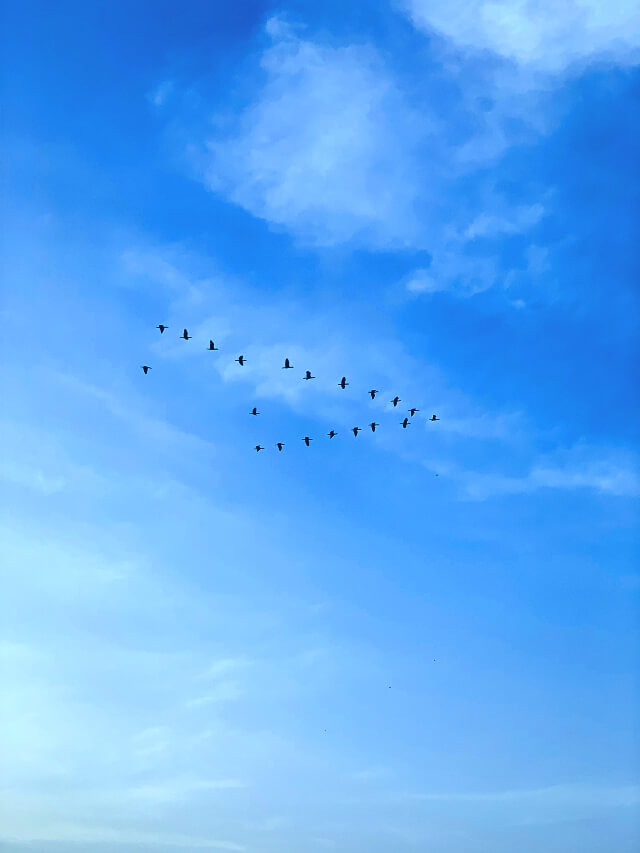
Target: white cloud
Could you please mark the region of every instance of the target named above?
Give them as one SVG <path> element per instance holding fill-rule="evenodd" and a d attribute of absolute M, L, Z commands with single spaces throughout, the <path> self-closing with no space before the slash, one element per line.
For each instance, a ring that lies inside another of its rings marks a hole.
<path fill-rule="evenodd" d="M 173 80 L 166 80 L 159 84 L 153 91 L 149 93 L 148 97 L 152 104 L 157 107 L 162 107 L 171 95 L 175 88 L 175 84 Z"/>
<path fill-rule="evenodd" d="M 640 466 L 635 458 L 626 454 L 592 448 L 585 445 L 578 445 L 565 451 L 559 451 L 536 462 L 526 475 L 518 476 L 468 473 L 457 475 L 463 484 L 468 496 L 473 499 L 482 499 L 497 495 L 533 493 L 541 489 L 571 490 L 584 489 L 619 497 L 640 497 Z"/>
<path fill-rule="evenodd" d="M 2 835 L 6 841 L 15 841 L 31 843 L 43 842 L 49 843 L 123 845 L 140 846 L 146 848 L 150 846 L 173 847 L 181 849 L 203 849 L 242 852 L 247 848 L 234 842 L 195 837 L 190 835 L 129 829 L 119 829 L 99 824 L 68 822 L 57 820 L 52 816 L 45 820 L 39 828 L 30 827 L 26 820 L 22 825 L 14 817 L 11 822 L 9 831 Z"/>
<path fill-rule="evenodd" d="M 363 45 L 329 46 L 300 38 L 279 19 L 271 19 L 266 28 L 274 42 L 261 57 L 265 82 L 229 134 L 208 141 L 209 163 L 206 169 L 206 183 L 258 217 L 289 229 L 308 242 L 329 245 L 357 238 L 369 243 L 400 246 L 415 243 L 418 227 L 411 214 L 419 194 L 413 169 L 416 143 L 428 130 L 424 116 L 414 115 L 374 49 Z"/>
<path fill-rule="evenodd" d="M 514 208 L 506 214 L 502 216 L 486 213 L 480 213 L 465 230 L 464 235 L 465 239 L 472 240 L 481 237 L 491 237 L 521 233 L 537 224 L 544 215 L 544 206 L 538 203 L 530 206 Z"/>
<path fill-rule="evenodd" d="M 462 47 L 490 51 L 523 65 L 549 72 L 561 72 L 573 63 L 602 57 L 624 64 L 636 64 L 640 57 L 640 7 L 636 0 L 534 0 L 464 0 L 455 3 L 450 0 L 403 0 L 406 10 L 417 27 L 442 34 Z"/>
<path fill-rule="evenodd" d="M 459 244 L 456 248 L 443 249 L 435 254 L 429 268 L 415 270 L 405 283 L 409 292 L 417 294 L 427 294 L 451 290 L 459 295 L 470 296 L 488 289 L 499 281 L 499 268 L 495 257 L 474 257 L 468 254 L 465 255 L 463 246 Z"/>

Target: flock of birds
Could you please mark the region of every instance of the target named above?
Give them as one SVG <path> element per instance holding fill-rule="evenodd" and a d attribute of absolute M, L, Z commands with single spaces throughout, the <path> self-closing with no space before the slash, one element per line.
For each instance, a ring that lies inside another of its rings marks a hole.
<path fill-rule="evenodd" d="M 404 430 L 411 424 L 414 416 L 421 410 L 415 407 L 408 409 L 410 417 L 405 416 L 400 424 Z M 350 385 L 344 375 L 336 386 L 344 390 Z M 281 369 L 289 370 L 294 369 L 289 358 L 285 358 Z M 242 368 L 247 362 L 245 356 L 241 354 L 235 360 Z M 185 328 L 180 338 L 186 341 L 191 340 L 192 337 Z M 370 389 L 368 393 L 373 401 L 380 392 L 377 389 Z M 373 421 L 367 425 L 373 433 L 381 425 Z M 397 395 L 390 402 L 395 409 L 402 400 Z M 307 381 L 315 379 L 309 370 L 306 370 L 303 380 Z M 219 351 L 219 348 L 215 346 L 214 341 L 210 339 L 208 351 Z M 364 429 L 356 425 L 351 430 L 355 437 Z M 155 327 L 163 334 L 169 327 L 163 324 L 159 324 Z M 313 438 L 305 435 L 302 440 L 308 448 Z M 285 442 L 276 442 L 277 451 L 281 453 L 285 446 Z M 146 376 L 152 367 L 147 364 L 140 366 Z M 327 435 L 331 439 L 338 435 L 337 431 L 331 429 Z M 256 416 L 261 414 L 254 406 L 249 415 Z M 434 422 L 441 420 L 434 414 L 427 420 Z M 259 444 L 254 449 L 258 453 L 266 448 Z"/>

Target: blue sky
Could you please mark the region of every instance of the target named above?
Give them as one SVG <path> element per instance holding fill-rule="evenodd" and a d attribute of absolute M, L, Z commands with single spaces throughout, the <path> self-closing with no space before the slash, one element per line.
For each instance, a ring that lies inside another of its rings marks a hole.
<path fill-rule="evenodd" d="M 386 3 L 228 2 L 24 2 L 3 2 L 3 135 L 2 463 L 2 795 L 0 838 L 9 853 L 192 851 L 384 853 L 631 852 L 638 840 L 638 553 L 637 244 L 640 24 L 636 3 L 407 0 Z M 411 404 L 422 410 L 406 432 L 397 423 Z M 381 429 L 352 438 L 348 428 L 373 420 Z M 402 416 L 387 402 L 398 393 Z M 297 369 L 279 370 L 286 355 Z"/>

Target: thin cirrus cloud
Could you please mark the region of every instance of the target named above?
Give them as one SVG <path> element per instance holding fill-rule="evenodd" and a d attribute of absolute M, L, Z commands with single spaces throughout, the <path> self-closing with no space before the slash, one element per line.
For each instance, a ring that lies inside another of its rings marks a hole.
<path fill-rule="evenodd" d="M 304 36 L 279 18 L 272 18 L 265 27 L 270 43 L 260 57 L 260 83 L 251 82 L 248 102 L 225 114 L 218 110 L 199 157 L 195 157 L 199 177 L 211 190 L 305 244 L 324 248 L 349 244 L 372 250 L 428 250 L 442 267 L 450 266 L 449 257 L 463 255 L 468 242 L 522 233 L 538 223 L 546 211 L 537 199 L 512 211 L 490 182 L 473 200 L 465 193 L 464 204 L 450 203 L 458 195 L 458 182 L 497 161 L 509 147 L 544 132 L 539 91 L 518 92 L 491 67 L 449 62 L 434 52 L 423 71 L 420 92 L 405 85 L 402 71 L 369 44 L 327 44 L 311 36 Z M 465 295 L 490 287 L 497 279 L 488 261 L 479 276 L 444 269 L 432 286 L 409 286 L 415 293 L 451 289 Z M 440 96 L 443 84 L 452 93 L 445 103 Z M 468 265 L 481 268 L 474 257 Z"/>
<path fill-rule="evenodd" d="M 501 495 L 534 493 L 543 489 L 571 491 L 576 490 L 587 490 L 614 497 L 638 497 L 640 493 L 640 466 L 635 455 L 599 449 L 585 445 L 577 445 L 564 451 L 559 450 L 535 461 L 528 473 L 520 476 L 512 476 L 466 472 L 459 477 L 469 499 L 480 500 Z"/>
<path fill-rule="evenodd" d="M 636 0 L 615 0 L 605 3 L 600 0 L 570 0 L 560 3 L 550 0 L 470 0 L 464 3 L 452 3 L 447 0 L 405 0 L 405 9 L 417 28 L 443 35 L 462 47 L 491 52 L 519 64 L 541 72 L 560 73 L 574 64 L 581 64 L 601 57 L 620 64 L 636 64 L 640 58 L 640 11 Z"/>
<path fill-rule="evenodd" d="M 266 26 L 272 42 L 260 59 L 264 82 L 240 117 L 233 119 L 230 134 L 209 139 L 203 174 L 207 185 L 258 217 L 291 231 L 310 244 L 334 245 L 351 240 L 378 246 L 416 245 L 424 240 L 411 214 L 420 196 L 415 179 L 416 152 L 427 130 L 424 117 L 414 113 L 374 48 L 364 45 L 330 46 L 301 38 L 281 20 L 273 17 Z"/>

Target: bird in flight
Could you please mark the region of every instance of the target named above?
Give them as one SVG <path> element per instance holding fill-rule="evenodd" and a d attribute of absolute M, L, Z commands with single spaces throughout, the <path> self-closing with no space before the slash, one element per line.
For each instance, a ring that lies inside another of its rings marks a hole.
<path fill-rule="evenodd" d="M 311 373 L 308 369 L 304 377 L 305 380 L 309 380 L 317 378 L 315 376 L 311 375 Z"/>
<path fill-rule="evenodd" d="M 281 442 L 279 442 L 275 444 L 277 448 L 280 453 L 285 445 L 285 444 Z"/>
<path fill-rule="evenodd" d="M 310 443 L 313 439 L 307 436 L 305 436 L 302 440 L 304 441 L 307 447 L 311 446 L 310 445 Z"/>
<path fill-rule="evenodd" d="M 328 434 L 328 436 L 331 440 L 336 434 L 337 436 L 337 432 L 332 429 Z"/>
<path fill-rule="evenodd" d="M 252 415 L 256 416 L 260 414 L 257 410 L 257 407 L 253 407 L 253 408 L 250 413 Z"/>
<path fill-rule="evenodd" d="M 185 328 L 181 337 L 185 340 L 187 340 L 191 339 L 192 335 L 191 337 L 188 333 L 188 330 Z"/>
<path fill-rule="evenodd" d="M 370 395 L 372 400 L 375 399 L 376 394 L 380 392 L 376 389 L 372 389 L 368 392 Z"/>
<path fill-rule="evenodd" d="M 160 324 L 155 327 L 158 329 L 159 329 L 161 334 L 168 328 L 170 328 L 163 324 Z"/>
<path fill-rule="evenodd" d="M 239 366 L 243 366 L 246 360 L 244 356 L 242 355 L 241 355 L 234 361 L 236 361 L 241 365 Z"/>
<path fill-rule="evenodd" d="M 352 432 L 353 432 L 355 437 L 357 437 L 359 431 L 362 431 L 361 428 L 356 426 L 357 427 L 352 428 Z"/>
<path fill-rule="evenodd" d="M 346 381 L 346 377 L 343 376 L 339 384 L 337 385 L 340 387 L 344 390 L 349 383 Z"/>
<path fill-rule="evenodd" d="M 284 364 L 282 368 L 283 369 L 293 369 L 293 365 L 290 364 L 289 358 L 285 358 Z"/>
<path fill-rule="evenodd" d="M 256 452 L 258 452 L 264 449 L 265 448 L 259 445 L 256 445 L 255 448 Z"/>
<path fill-rule="evenodd" d="M 409 424 L 410 423 L 409 418 L 405 417 L 403 421 L 402 423 L 401 421 L 401 426 L 406 429 L 406 428 Z"/>
<path fill-rule="evenodd" d="M 413 417 L 415 414 L 416 413 L 420 411 L 418 408 L 412 407 L 414 408 L 409 409 L 410 416 Z"/>
<path fill-rule="evenodd" d="M 434 413 L 430 419 L 431 422 L 440 420 Z"/>
<path fill-rule="evenodd" d="M 152 369 L 151 367 L 147 365 L 140 366 L 146 376 L 147 374 L 150 369 Z"/>
<path fill-rule="evenodd" d="M 217 348 L 212 340 L 210 340 L 209 343 L 209 348 L 208 346 L 209 351 L 218 351 L 219 348 Z"/>
<path fill-rule="evenodd" d="M 397 395 L 396 398 L 395 396 L 391 402 L 395 408 L 401 400 L 400 399 Z"/>
<path fill-rule="evenodd" d="M 373 433 L 374 432 L 375 432 L 377 426 L 379 426 L 379 424 L 374 422 L 371 422 L 369 425 Z"/>

